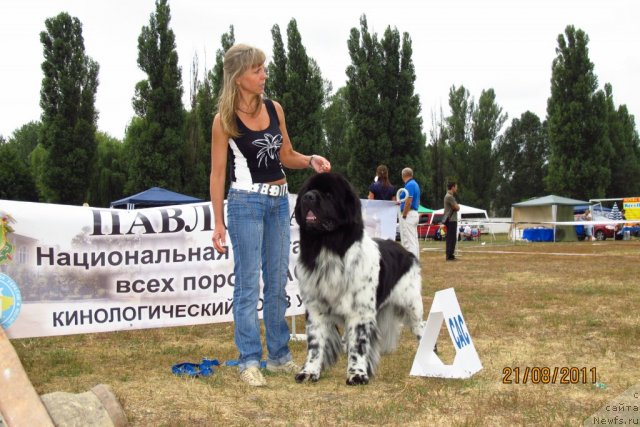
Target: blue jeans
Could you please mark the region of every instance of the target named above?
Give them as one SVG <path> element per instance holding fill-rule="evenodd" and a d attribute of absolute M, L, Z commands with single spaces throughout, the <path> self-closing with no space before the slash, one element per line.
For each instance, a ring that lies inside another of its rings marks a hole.
<path fill-rule="evenodd" d="M 268 354 L 268 360 L 271 364 L 280 365 L 292 359 L 288 345 L 290 337 L 290 331 L 285 319 L 285 312 L 287 308 L 286 287 L 289 261 L 290 239 L 290 226 L 288 195 L 275 197 L 231 188 L 228 195 L 227 215 L 228 229 L 233 249 L 235 282 L 233 307 L 235 343 L 240 354 L 238 363 L 241 371 L 252 366 L 259 367 L 262 356 L 258 310 L 261 270 L 263 281 L 263 316 Z"/>

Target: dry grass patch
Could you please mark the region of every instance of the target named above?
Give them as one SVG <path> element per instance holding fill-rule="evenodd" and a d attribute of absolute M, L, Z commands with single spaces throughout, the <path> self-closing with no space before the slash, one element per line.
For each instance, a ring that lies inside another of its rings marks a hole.
<path fill-rule="evenodd" d="M 640 241 L 518 244 L 461 242 L 459 263 L 445 263 L 443 242 L 423 243 L 428 250 L 422 252 L 424 305 L 428 312 L 435 290 L 454 287 L 484 369 L 466 381 L 409 377 L 417 345 L 406 330 L 397 352 L 383 357 L 377 374 L 367 387 L 346 387 L 344 357 L 315 384 L 296 384 L 291 375 L 265 373 L 269 385 L 263 389 L 250 388 L 241 382 L 235 367 L 218 367 L 210 378 L 184 378 L 171 375 L 171 366 L 182 361 L 199 362 L 204 357 L 223 360 L 236 359 L 232 325 L 221 324 L 12 341 L 36 389 L 41 394 L 55 391 L 84 392 L 100 382 L 112 386 L 133 426 L 233 426 L 264 425 L 287 426 L 451 425 L 472 426 L 526 424 L 578 425 L 603 404 L 640 381 L 638 347 L 640 343 L 640 286 Z M 607 385 L 602 389 L 591 384 L 503 384 L 504 368 L 531 367 L 596 367 L 597 381 Z M 438 344 L 442 360 L 450 363 L 455 353 L 447 332 L 443 327 Z M 306 353 L 306 343 L 291 342 L 295 361 L 302 363 Z M 297 317 L 298 332 L 302 332 L 304 317 Z"/>

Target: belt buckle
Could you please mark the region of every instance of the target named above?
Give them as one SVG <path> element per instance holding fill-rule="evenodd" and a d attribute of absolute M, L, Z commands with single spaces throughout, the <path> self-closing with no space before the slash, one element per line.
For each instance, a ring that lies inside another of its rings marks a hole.
<path fill-rule="evenodd" d="M 274 197 L 278 196 L 282 196 L 286 194 L 287 190 L 287 184 L 277 184 L 259 183 L 253 185 L 252 190 L 257 193 Z"/>

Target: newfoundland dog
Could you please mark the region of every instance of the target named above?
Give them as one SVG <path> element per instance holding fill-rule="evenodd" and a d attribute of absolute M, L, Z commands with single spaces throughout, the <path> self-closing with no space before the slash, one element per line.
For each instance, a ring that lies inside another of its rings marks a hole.
<path fill-rule="evenodd" d="M 350 385 L 367 384 L 379 361 L 379 354 L 391 351 L 396 347 L 403 324 L 408 326 L 416 337 L 420 340 L 423 313 L 420 266 L 418 260 L 395 241 L 371 238 L 365 233 L 360 200 L 349 182 L 338 173 L 319 173 L 308 179 L 299 191 L 295 209 L 295 217 L 300 227 L 300 254 L 297 268 L 301 295 L 307 311 L 307 358 L 301 370 L 295 377 L 297 382 L 318 380 L 323 369 L 335 363 L 343 347 L 338 328 L 343 326 L 348 360 L 346 382 Z"/>

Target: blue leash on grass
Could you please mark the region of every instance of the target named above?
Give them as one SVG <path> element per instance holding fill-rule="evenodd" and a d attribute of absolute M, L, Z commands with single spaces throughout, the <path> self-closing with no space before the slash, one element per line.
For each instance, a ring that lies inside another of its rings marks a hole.
<path fill-rule="evenodd" d="M 172 366 L 172 370 L 173 374 L 178 375 L 183 375 L 187 376 L 196 377 L 196 378 L 201 376 L 205 377 L 211 375 L 214 371 L 213 366 L 219 366 L 220 362 L 216 359 L 210 359 L 204 358 L 201 364 L 195 363 L 191 363 L 187 362 L 183 363 L 179 363 Z"/>
<path fill-rule="evenodd" d="M 172 366 L 172 373 L 179 376 L 202 377 L 206 377 L 214 373 L 213 367 L 222 365 L 217 359 L 211 359 L 203 358 L 202 363 L 191 363 L 187 362 L 183 363 L 179 363 Z M 224 366 L 238 366 L 238 360 L 228 360 L 223 363 Z M 260 368 L 266 368 L 266 361 L 260 361 Z"/>

